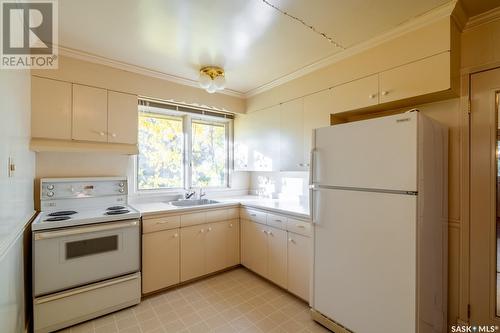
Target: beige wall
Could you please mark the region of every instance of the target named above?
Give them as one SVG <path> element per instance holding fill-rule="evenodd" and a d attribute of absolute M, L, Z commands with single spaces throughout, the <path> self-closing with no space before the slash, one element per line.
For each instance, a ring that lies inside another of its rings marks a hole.
<path fill-rule="evenodd" d="M 465 72 L 473 72 L 490 68 L 500 66 L 500 16 L 495 20 L 481 24 L 473 25 L 465 29 L 462 35 L 462 48 L 461 52 L 462 56 L 462 67 Z"/>
<path fill-rule="evenodd" d="M 25 227 L 34 213 L 33 202 L 34 154 L 29 151 L 30 125 L 30 72 L 25 70 L 0 70 L 0 116 L 2 120 L 0 124 L 0 281 L 0 325 L 5 332 L 24 332 L 25 326 L 24 256 L 23 241 L 23 232 Z M 16 171 L 10 178 L 8 174 L 8 159 L 10 155 L 16 165 Z"/>

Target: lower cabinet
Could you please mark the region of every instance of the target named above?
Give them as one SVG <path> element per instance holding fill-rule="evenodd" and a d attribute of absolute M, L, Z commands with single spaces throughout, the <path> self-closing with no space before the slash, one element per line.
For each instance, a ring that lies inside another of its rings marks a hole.
<path fill-rule="evenodd" d="M 181 269 L 180 280 L 185 281 L 205 274 L 206 270 L 205 247 L 205 233 L 207 228 L 206 225 L 196 225 L 194 226 L 181 228 L 180 237 L 181 235 L 180 248 L 181 258 L 180 267 Z"/>
<path fill-rule="evenodd" d="M 310 276 L 311 264 L 310 260 L 312 252 L 310 238 L 308 237 L 290 232 L 288 232 L 287 261 L 287 267 L 288 289 L 289 291 L 303 299 L 308 301 L 309 299 Z"/>
<path fill-rule="evenodd" d="M 179 228 L 167 230 L 143 234 L 142 239 L 142 287 L 143 293 L 147 293 L 167 287 L 179 283 Z"/>
<path fill-rule="evenodd" d="M 305 300 L 309 300 L 310 261 L 311 253 L 310 249 L 311 243 L 310 237 L 245 219 L 241 219 L 241 235 L 242 243 L 241 247 L 242 257 L 241 263 L 251 270 Z"/>
<path fill-rule="evenodd" d="M 181 244 L 180 248 L 181 254 L 181 260 L 180 264 L 181 270 L 181 281 L 185 281 L 229 267 L 239 264 L 239 222 L 237 218 L 233 220 L 224 221 L 181 228 Z"/>

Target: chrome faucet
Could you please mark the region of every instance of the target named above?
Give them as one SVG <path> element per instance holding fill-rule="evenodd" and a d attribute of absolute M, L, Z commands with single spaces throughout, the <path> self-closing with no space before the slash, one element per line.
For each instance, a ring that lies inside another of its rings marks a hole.
<path fill-rule="evenodd" d="M 185 195 L 185 199 L 190 199 L 197 193 L 194 191 L 186 191 Z"/>
<path fill-rule="evenodd" d="M 203 196 L 207 195 L 205 194 L 207 193 L 203 192 L 203 188 L 201 187 L 200 186 L 199 193 L 199 198 L 200 200 Z"/>

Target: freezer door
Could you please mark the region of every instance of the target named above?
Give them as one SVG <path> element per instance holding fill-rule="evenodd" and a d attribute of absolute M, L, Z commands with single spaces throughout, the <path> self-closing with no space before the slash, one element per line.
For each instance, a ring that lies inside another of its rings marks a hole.
<path fill-rule="evenodd" d="M 313 182 L 322 185 L 363 188 L 417 191 L 417 130 L 418 112 L 411 112 L 396 115 L 332 126 L 315 130 L 315 145 L 312 164 L 313 168 Z"/>
<path fill-rule="evenodd" d="M 356 333 L 384 333 L 415 332 L 416 300 L 416 217 L 417 197 L 413 195 L 378 193 L 342 190 L 319 189 L 314 191 L 314 251 L 312 304 L 313 308 Z"/>

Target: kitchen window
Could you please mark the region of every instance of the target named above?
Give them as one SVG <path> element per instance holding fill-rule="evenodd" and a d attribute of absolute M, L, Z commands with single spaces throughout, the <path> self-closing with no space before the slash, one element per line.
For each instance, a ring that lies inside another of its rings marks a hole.
<path fill-rule="evenodd" d="M 172 105 L 162 105 L 158 103 L 148 103 L 139 107 L 139 135 L 138 140 L 139 150 L 136 166 L 136 191 L 145 191 L 176 190 L 191 188 L 229 188 L 230 133 L 232 126 L 232 115 L 222 114 Z"/>

